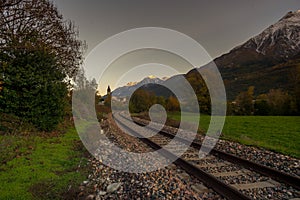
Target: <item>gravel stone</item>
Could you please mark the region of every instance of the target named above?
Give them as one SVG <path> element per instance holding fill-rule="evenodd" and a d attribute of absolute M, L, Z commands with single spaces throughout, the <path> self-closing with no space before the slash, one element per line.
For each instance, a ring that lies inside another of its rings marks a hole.
<path fill-rule="evenodd" d="M 90 159 L 89 164 L 93 169 L 87 180 L 79 187 L 82 192 L 79 195 L 80 199 L 92 197 L 97 200 L 106 199 L 208 199 L 226 199 L 215 192 L 203 185 L 199 180 L 185 172 L 184 170 L 173 164 L 165 168 L 157 170 L 153 172 L 136 174 L 115 170 L 103 164 L 101 160 L 108 159 L 104 157 L 100 160 Z M 259 189 L 251 189 L 241 191 L 253 199 L 285 199 L 287 200 L 300 198 L 300 193 L 293 188 L 276 182 L 258 174 L 245 169 L 241 166 L 230 163 L 210 155 L 200 161 L 195 161 L 195 165 L 219 163 L 223 161 L 226 165 L 219 167 L 203 167 L 203 170 L 212 173 L 226 172 L 242 170 L 246 173 L 238 176 L 225 176 L 218 178 L 228 184 L 234 184 L 253 183 L 259 181 L 271 181 L 275 187 Z M 300 162 L 296 159 L 260 148 L 246 146 L 238 143 L 221 140 L 219 140 L 215 148 L 255 162 L 295 175 L 300 175 Z M 102 130 L 101 134 L 106 137 L 117 146 L 130 152 L 140 153 L 153 151 L 151 148 L 136 138 L 124 133 L 119 129 L 110 116 L 108 116 L 108 120 L 102 120 L 101 123 Z M 190 158 L 192 163 L 196 160 L 194 154 L 199 151 L 191 148 L 182 156 L 185 158 Z M 152 138 L 159 143 L 168 143 L 170 139 L 159 139 L 156 135 Z M 176 128 L 165 126 L 164 129 L 172 133 L 176 133 Z M 196 141 L 203 142 L 203 136 L 197 135 Z M 135 160 L 129 160 L 125 162 L 131 163 Z M 187 131 L 186 134 L 191 134 Z"/>

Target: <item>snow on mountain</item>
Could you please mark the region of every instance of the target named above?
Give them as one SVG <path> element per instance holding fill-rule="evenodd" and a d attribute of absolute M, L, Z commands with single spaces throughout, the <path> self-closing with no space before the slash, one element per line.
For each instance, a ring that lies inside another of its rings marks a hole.
<path fill-rule="evenodd" d="M 284 58 L 288 58 L 296 55 L 300 50 L 300 10 L 293 12 L 289 12 L 282 18 L 276 23 L 270 26 L 266 29 L 260 34 L 252 38 L 244 44 L 236 48 L 244 47 L 245 48 L 255 49 L 259 53 L 264 55 L 268 54 L 272 54 L 276 57 Z"/>
<path fill-rule="evenodd" d="M 268 27 L 259 34 L 253 37 L 241 45 L 233 49 L 229 52 L 215 59 L 214 61 L 218 67 L 224 81 L 228 98 L 233 99 L 242 91 L 246 91 L 249 86 L 254 86 L 256 94 L 267 93 L 270 89 L 279 88 L 288 91 L 291 89 L 290 76 L 296 65 L 290 63 L 297 63 L 300 58 L 300 11 L 296 11 L 294 12 L 289 12 L 274 24 Z"/>
<path fill-rule="evenodd" d="M 143 79 L 142 81 L 138 82 L 129 82 L 126 86 L 120 87 L 116 89 L 112 92 L 112 95 L 116 97 L 127 97 L 131 95 L 135 90 L 144 85 L 151 84 L 159 84 L 163 83 L 164 80 L 163 80 L 152 75 Z"/>
<path fill-rule="evenodd" d="M 130 82 L 125 85 L 127 86 L 133 86 L 137 84 L 139 82 Z"/>
<path fill-rule="evenodd" d="M 148 76 L 147 78 L 151 79 L 155 79 L 156 77 L 153 75 Z"/>
<path fill-rule="evenodd" d="M 220 71 L 225 82 L 227 95 L 230 99 L 234 99 L 239 92 L 247 90 L 250 85 L 255 86 L 257 94 L 265 93 L 274 88 L 281 88 L 286 90 L 290 87 L 288 82 L 291 66 L 287 67 L 283 64 L 291 60 L 300 58 L 300 10 L 293 12 L 289 12 L 277 22 L 267 28 L 258 35 L 250 39 L 243 44 L 231 50 L 230 52 L 219 57 L 214 60 Z M 162 80 L 153 76 L 148 76 L 140 82 L 132 82 L 125 86 L 118 88 L 113 91 L 113 95 L 119 97 L 125 97 L 129 96 L 138 88 L 145 84 L 154 83 L 174 85 L 180 80 L 181 76 L 175 76 L 168 78 Z M 194 73 L 192 69 L 189 73 Z M 184 92 L 184 88 L 179 90 Z"/>

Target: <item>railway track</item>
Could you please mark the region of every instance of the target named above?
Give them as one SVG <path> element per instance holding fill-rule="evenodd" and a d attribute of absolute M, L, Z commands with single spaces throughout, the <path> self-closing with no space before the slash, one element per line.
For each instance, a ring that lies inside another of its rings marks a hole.
<path fill-rule="evenodd" d="M 209 155 L 201 159 L 199 157 L 199 150 L 202 144 L 195 142 L 193 142 L 188 150 L 179 158 L 174 163 L 183 169 L 188 173 L 198 179 L 208 187 L 211 188 L 218 193 L 228 199 L 257 199 L 257 194 L 265 193 L 269 191 L 271 193 L 264 195 L 269 199 L 280 199 L 280 197 L 275 197 L 270 194 L 276 191 L 277 193 L 290 191 L 294 192 L 289 199 L 296 199 L 300 197 L 300 178 L 247 160 L 238 157 L 215 149 L 212 150 Z M 157 150 L 170 143 L 170 141 L 174 138 L 174 134 L 164 131 L 158 131 L 152 128 L 155 131 L 159 133 L 149 138 L 140 138 L 140 140 L 147 144 L 153 149 Z M 117 113 L 114 115 L 117 123 L 121 126 L 139 136 L 141 137 L 144 135 L 132 129 L 132 121 L 122 114 Z M 162 151 L 163 156 L 170 158 L 175 158 L 176 156 L 174 152 L 178 151 L 179 143 L 187 143 L 186 139 L 180 138 L 180 140 L 177 139 L 178 145 L 175 145 L 170 149 Z M 145 124 L 136 121 L 135 123 L 141 126 L 145 126 Z"/>

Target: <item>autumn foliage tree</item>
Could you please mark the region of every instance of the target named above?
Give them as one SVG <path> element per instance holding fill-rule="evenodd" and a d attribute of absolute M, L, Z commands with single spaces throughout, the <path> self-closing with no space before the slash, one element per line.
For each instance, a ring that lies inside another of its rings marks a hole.
<path fill-rule="evenodd" d="M 300 63 L 298 63 L 298 64 L 292 72 L 291 75 L 292 83 L 294 91 L 294 98 L 296 109 L 296 114 L 300 115 Z"/>
<path fill-rule="evenodd" d="M 253 103 L 254 97 L 254 87 L 252 86 L 250 86 L 247 91 L 243 92 L 242 92 L 237 96 L 235 100 L 236 106 L 236 114 L 241 115 L 252 115 L 254 111 L 254 101 Z"/>
<path fill-rule="evenodd" d="M 292 98 L 288 93 L 283 91 L 280 89 L 272 89 L 267 93 L 266 98 L 267 96 L 267 102 L 270 108 L 269 115 L 289 115 L 292 111 Z"/>
<path fill-rule="evenodd" d="M 154 94 L 143 89 L 137 89 L 130 98 L 129 107 L 130 112 L 134 113 L 147 112 L 154 103 L 155 105 L 155 96 Z"/>
<path fill-rule="evenodd" d="M 248 88 L 248 90 L 240 93 L 236 98 L 233 105 L 231 103 L 231 114 L 238 115 L 266 115 L 264 116 L 271 115 L 292 115 L 296 114 L 297 110 L 296 102 L 294 101 L 294 97 L 287 92 L 280 89 L 273 89 L 269 90 L 269 92 L 265 94 L 261 94 L 255 97 L 254 94 L 254 87 L 252 86 Z"/>
<path fill-rule="evenodd" d="M 174 96 L 170 96 L 167 100 L 166 103 L 166 107 L 167 111 L 174 111 L 172 112 L 176 111 L 180 111 L 180 104 L 178 100 Z"/>
<path fill-rule="evenodd" d="M 211 112 L 211 102 L 209 92 L 207 87 L 201 74 L 196 71 L 195 73 L 188 73 L 186 76 L 187 81 L 189 82 L 193 89 L 197 97 L 197 99 L 201 113 L 210 114 Z M 193 112 L 193 110 L 189 111 L 192 112 Z"/>

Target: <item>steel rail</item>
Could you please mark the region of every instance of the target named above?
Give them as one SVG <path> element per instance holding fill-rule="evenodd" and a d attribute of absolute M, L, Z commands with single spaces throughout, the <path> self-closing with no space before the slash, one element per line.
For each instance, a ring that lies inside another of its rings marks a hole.
<path fill-rule="evenodd" d="M 289 174 L 266 166 L 237 156 L 218 150 L 214 148 L 214 149 L 211 150 L 211 154 L 218 157 L 231 162 L 237 164 L 244 166 L 246 168 L 266 176 L 270 177 L 275 180 L 285 183 L 293 187 L 298 190 L 300 190 L 300 177 Z M 160 130 L 159 133 L 165 135 L 165 136 L 173 139 L 174 135 L 163 130 Z M 191 145 L 195 148 L 200 149 L 203 145 L 199 143 L 194 141 Z M 133 121 L 139 125 L 144 126 L 146 125 L 142 123 L 137 121 Z M 183 142 L 190 143 L 186 139 L 182 138 L 180 138 Z M 126 119 L 127 118 L 121 115 L 121 117 L 125 118 Z M 156 129 L 152 128 L 150 128 L 154 130 Z"/>
<path fill-rule="evenodd" d="M 129 130 L 134 132 L 134 134 L 138 135 L 140 140 L 148 145 L 155 150 L 161 150 L 161 154 L 167 158 L 176 159 L 175 164 L 179 166 L 187 172 L 198 179 L 202 182 L 209 187 L 210 187 L 216 192 L 226 198 L 232 200 L 250 200 L 251 198 L 245 195 L 241 192 L 233 187 L 219 180 L 215 177 L 208 173 L 207 173 L 194 165 L 183 159 L 178 157 L 169 151 L 165 150 L 161 146 L 147 138 L 143 138 L 140 134 L 123 123 L 118 119 L 115 116 L 114 118 L 120 125 Z M 122 117 L 124 116 L 119 115 Z"/>

